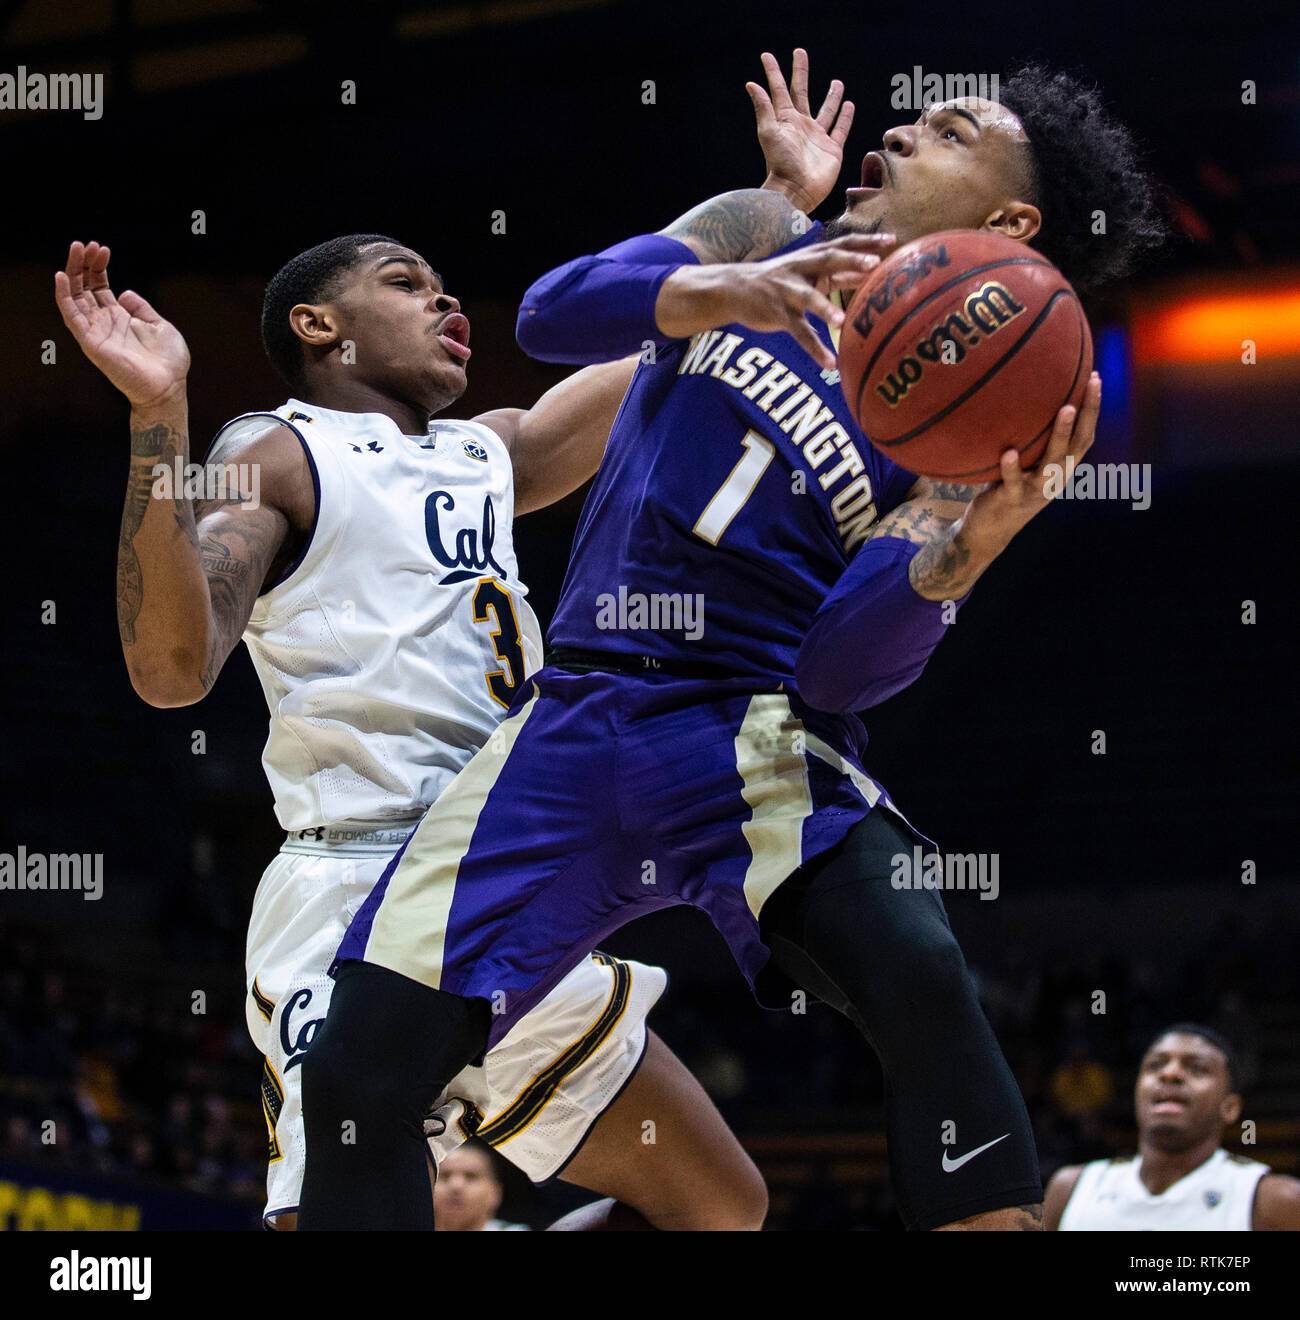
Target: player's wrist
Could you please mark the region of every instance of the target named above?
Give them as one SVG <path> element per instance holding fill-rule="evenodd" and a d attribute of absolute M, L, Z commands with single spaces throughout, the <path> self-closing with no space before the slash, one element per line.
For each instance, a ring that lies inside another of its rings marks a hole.
<path fill-rule="evenodd" d="M 819 203 L 807 190 L 794 181 L 770 171 L 762 186 L 764 190 L 775 192 L 786 198 L 796 209 L 809 216 Z"/>
<path fill-rule="evenodd" d="M 728 310 L 728 292 L 734 293 L 735 268 L 729 264 L 710 264 L 698 266 L 685 265 L 672 272 L 660 287 L 655 306 L 655 321 L 660 332 L 670 338 L 687 338 L 701 331 L 715 328 L 736 319 Z"/>
<path fill-rule="evenodd" d="M 138 398 L 128 395 L 133 423 L 154 424 L 173 421 L 177 416 L 184 416 L 187 410 L 186 376 L 182 376 L 159 392 Z"/>
<path fill-rule="evenodd" d="M 965 534 L 959 525 L 953 525 L 943 537 L 922 547 L 909 564 L 908 580 L 917 595 L 933 603 L 961 599 L 971 591 L 977 580 L 1000 551 Z"/>

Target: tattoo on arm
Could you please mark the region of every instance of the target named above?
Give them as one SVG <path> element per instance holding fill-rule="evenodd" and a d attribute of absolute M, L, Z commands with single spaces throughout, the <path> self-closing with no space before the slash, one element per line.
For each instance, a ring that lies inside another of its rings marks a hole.
<path fill-rule="evenodd" d="M 174 457 L 185 452 L 185 435 L 164 423 L 150 426 L 132 428 L 130 444 L 131 459 L 120 533 L 117 572 L 117 605 L 120 637 L 124 645 L 133 645 L 136 640 L 135 624 L 142 606 L 143 590 L 142 570 L 134 542 L 149 507 L 154 479 L 153 468 L 157 463 L 170 464 Z"/>
<path fill-rule="evenodd" d="M 228 539 L 209 534 L 201 538 L 200 557 L 209 588 L 215 629 L 201 679 L 205 692 L 210 689 L 225 659 L 238 641 L 245 612 L 240 609 L 249 579 L 248 565 L 234 556 Z"/>
<path fill-rule="evenodd" d="M 945 536 L 941 540 L 926 542 L 909 564 L 909 580 L 918 593 L 930 598 L 953 599 L 965 595 L 968 590 L 969 551 L 953 538 Z"/>
<path fill-rule="evenodd" d="M 763 259 L 788 244 L 806 230 L 796 227 L 807 220 L 785 198 L 769 190 L 750 189 L 723 194 L 698 206 L 661 231 L 663 235 L 685 243 L 699 256 L 702 264 L 727 263 Z"/>
<path fill-rule="evenodd" d="M 1032 1204 L 1015 1207 L 1015 1229 L 1021 1231 L 1041 1231 L 1043 1227 L 1043 1204 Z"/>
<path fill-rule="evenodd" d="M 180 452 L 184 442 L 184 435 L 162 422 L 151 426 L 132 427 L 130 452 L 133 457 L 144 457 L 165 462 L 172 454 Z"/>
<path fill-rule="evenodd" d="M 930 498 L 965 503 L 969 503 L 977 495 L 988 488 L 991 483 L 977 484 L 961 484 L 938 480 L 930 480 L 928 493 Z"/>
<path fill-rule="evenodd" d="M 971 585 L 969 549 L 956 540 L 951 531 L 961 515 L 951 516 L 944 505 L 968 502 L 986 487 L 927 480 L 914 497 L 890 512 L 877 526 L 871 537 L 895 536 L 921 546 L 909 565 L 909 580 L 918 593 L 931 599 L 955 599 L 966 594 Z"/>
<path fill-rule="evenodd" d="M 283 539 L 283 530 L 274 523 L 250 518 L 238 518 L 222 523 L 218 528 L 204 533 L 199 541 L 200 559 L 208 583 L 213 621 L 213 630 L 201 679 L 204 690 L 210 689 L 226 659 L 238 643 L 263 585 L 263 576 Z M 219 505 L 240 504 L 241 499 L 222 500 Z"/>

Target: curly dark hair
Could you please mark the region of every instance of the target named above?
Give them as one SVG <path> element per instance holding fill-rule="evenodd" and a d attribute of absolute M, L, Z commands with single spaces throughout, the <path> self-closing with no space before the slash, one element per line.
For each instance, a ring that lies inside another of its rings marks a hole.
<path fill-rule="evenodd" d="M 1030 243 L 1056 264 L 1079 292 L 1085 292 L 1124 277 L 1138 266 L 1144 254 L 1162 245 L 1169 229 L 1157 205 L 1155 182 L 1146 170 L 1131 132 L 1105 107 L 1098 89 L 1073 75 L 1028 63 L 1001 80 L 998 100 L 1020 118 L 1030 145 L 1030 198 L 1043 214 L 1042 230 Z M 1105 214 L 1105 234 L 1093 234 L 1093 216 L 1098 210 Z"/>
<path fill-rule="evenodd" d="M 299 254 L 283 266 L 268 283 L 264 296 L 261 325 L 263 345 L 273 365 L 291 389 L 298 390 L 302 387 L 305 361 L 302 344 L 290 326 L 289 312 L 298 303 L 316 303 L 327 299 L 336 287 L 339 278 L 357 265 L 360 247 L 377 242 L 396 243 L 395 239 L 379 234 L 354 234 L 331 239 Z"/>

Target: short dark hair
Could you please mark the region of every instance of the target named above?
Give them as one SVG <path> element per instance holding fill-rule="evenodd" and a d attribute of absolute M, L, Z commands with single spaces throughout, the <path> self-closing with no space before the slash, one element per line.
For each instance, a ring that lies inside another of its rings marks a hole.
<path fill-rule="evenodd" d="M 1117 280 L 1136 268 L 1144 254 L 1162 245 L 1170 232 L 1156 202 L 1156 185 L 1128 128 L 1107 109 L 1097 88 L 1069 74 L 1031 63 L 1016 69 L 1000 82 L 999 102 L 1019 117 L 1030 146 L 1030 201 L 1042 211 L 1043 225 L 1030 244 L 1051 259 L 1080 293 Z M 1104 211 L 1106 234 L 1093 234 L 1093 213 Z"/>
<path fill-rule="evenodd" d="M 356 266 L 361 246 L 380 242 L 396 244 L 396 240 L 380 234 L 352 234 L 328 240 L 297 255 L 280 269 L 268 283 L 264 296 L 261 325 L 263 345 L 272 364 L 291 389 L 298 389 L 302 386 L 304 362 L 303 345 L 290 326 L 289 313 L 298 303 L 316 303 L 327 299 L 337 286 L 340 277 Z"/>
<path fill-rule="evenodd" d="M 501 1158 L 494 1148 L 480 1138 L 472 1137 L 461 1144 L 457 1149 L 477 1152 L 483 1155 L 487 1165 L 490 1178 L 500 1187 L 504 1188 L 504 1180 L 500 1164 Z"/>
<path fill-rule="evenodd" d="M 1151 1040 L 1143 1051 L 1143 1059 L 1158 1042 L 1166 1036 L 1173 1034 L 1183 1034 L 1197 1036 L 1222 1053 L 1225 1059 L 1230 1090 L 1234 1092 L 1239 1090 L 1240 1068 L 1236 1052 L 1228 1040 L 1220 1033 L 1212 1028 L 1193 1022 L 1179 1022 L 1160 1030 Z"/>

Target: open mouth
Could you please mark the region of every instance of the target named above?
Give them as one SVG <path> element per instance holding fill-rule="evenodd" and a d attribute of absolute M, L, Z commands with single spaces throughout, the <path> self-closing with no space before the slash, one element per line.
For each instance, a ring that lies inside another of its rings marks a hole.
<path fill-rule="evenodd" d="M 1186 1110 L 1187 1102 L 1180 1098 L 1171 1096 L 1157 1097 L 1152 1103 L 1152 1112 L 1159 1114 L 1180 1113 Z"/>
<path fill-rule="evenodd" d="M 462 313 L 450 313 L 438 326 L 437 333 L 439 341 L 449 353 L 463 361 L 469 360 L 471 353 L 469 346 L 470 325 L 467 318 Z"/>
<path fill-rule="evenodd" d="M 877 189 L 884 186 L 888 178 L 888 171 L 882 155 L 878 152 L 871 152 L 864 158 L 861 172 L 860 187 L 867 189 Z"/>

